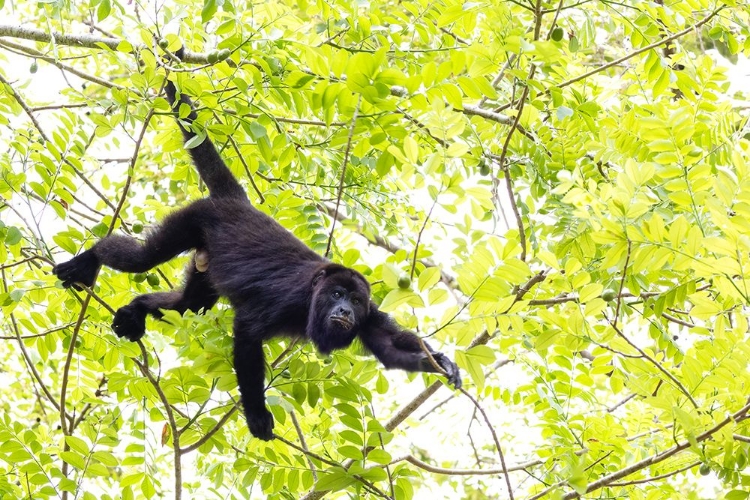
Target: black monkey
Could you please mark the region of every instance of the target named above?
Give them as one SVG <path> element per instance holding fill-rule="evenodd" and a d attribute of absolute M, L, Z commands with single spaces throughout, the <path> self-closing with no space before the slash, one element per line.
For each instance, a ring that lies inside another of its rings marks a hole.
<path fill-rule="evenodd" d="M 115 313 L 112 327 L 117 335 L 135 341 L 144 336 L 146 315 L 160 316 L 160 309 L 201 311 L 212 307 L 220 296 L 227 297 L 234 309 L 234 364 L 247 422 L 253 435 L 264 440 L 272 439 L 273 419 L 265 404 L 264 391 L 265 366 L 262 341 L 277 335 L 297 336 L 311 340 L 322 354 L 349 346 L 356 337 L 387 367 L 413 371 L 438 372 L 422 349 L 418 336 L 400 327 L 370 301 L 370 285 L 359 272 L 331 262 L 314 252 L 274 220 L 252 206 L 243 189 L 222 160 L 208 136 L 198 145 L 188 151 L 209 191 L 209 197 L 194 202 L 168 216 L 142 243 L 128 236 L 110 235 L 69 261 L 52 269 L 66 288 L 80 283 L 91 287 L 101 265 L 131 273 L 144 272 L 186 251 L 197 248 L 200 262 L 191 261 L 182 290 L 141 295 Z M 178 123 L 186 141 L 196 136 L 196 115 L 191 102 L 183 93 L 177 101 L 177 89 L 169 80 L 166 85 L 167 99 L 178 114 Z M 448 381 L 458 389 L 462 385 L 458 367 L 445 355 L 428 348 L 434 360 L 447 375 Z M 205 270 L 205 253 L 211 258 Z"/>

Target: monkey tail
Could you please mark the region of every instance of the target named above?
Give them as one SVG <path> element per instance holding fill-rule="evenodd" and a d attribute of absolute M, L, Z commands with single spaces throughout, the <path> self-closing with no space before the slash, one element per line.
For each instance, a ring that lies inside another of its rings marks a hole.
<path fill-rule="evenodd" d="M 188 149 L 188 150 L 201 178 L 208 188 L 210 195 L 214 197 L 248 198 L 244 190 L 222 159 L 211 140 L 206 136 L 202 142 L 196 146 Z M 174 111 L 178 113 L 180 103 L 185 103 L 190 107 L 191 111 L 185 120 L 177 120 L 186 143 L 198 135 L 190 128 L 186 128 L 184 122 L 191 124 L 198 118 L 191 101 L 183 92 L 177 101 L 177 90 L 173 83 L 168 80 L 165 87 L 167 98 Z"/>

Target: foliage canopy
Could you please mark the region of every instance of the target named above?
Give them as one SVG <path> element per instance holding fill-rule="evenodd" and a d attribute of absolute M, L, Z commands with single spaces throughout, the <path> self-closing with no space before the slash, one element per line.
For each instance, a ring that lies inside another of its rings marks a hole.
<path fill-rule="evenodd" d="M 735 91 L 724 66 L 750 54 L 750 8 L 741 1 L 603 2 L 317 1 L 244 3 L 237 0 L 130 2 L 115 1 L 14 3 L 0 0 L 0 146 L 0 301 L 2 324 L 0 350 L 0 497 L 5 498 L 247 498 L 387 497 L 407 500 L 424 491 L 450 498 L 748 498 L 750 489 L 749 458 L 750 171 L 746 91 Z M 352 349 L 324 359 L 306 345 L 281 340 L 266 345 L 270 403 L 280 438 L 266 444 L 251 438 L 241 416 L 231 360 L 231 310 L 220 306 L 204 315 L 168 315 L 151 323 L 144 342 L 119 341 L 109 330 L 112 313 L 136 294 L 178 286 L 185 257 L 142 276 L 103 270 L 93 291 L 63 291 L 49 267 L 113 231 L 139 235 L 175 207 L 204 195 L 161 93 L 166 76 L 199 101 L 201 122 L 257 205 L 321 254 L 332 240 L 332 259 L 357 268 L 369 278 L 380 307 L 454 355 L 466 374 L 468 391 L 423 404 L 443 385 L 436 376 L 388 373 Z M 184 64 L 169 58 L 183 43 L 187 50 Z"/>

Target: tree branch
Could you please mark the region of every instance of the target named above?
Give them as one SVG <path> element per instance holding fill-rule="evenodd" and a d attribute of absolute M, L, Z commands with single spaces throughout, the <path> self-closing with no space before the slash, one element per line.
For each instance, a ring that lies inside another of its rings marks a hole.
<path fill-rule="evenodd" d="M 74 47 L 97 49 L 101 50 L 103 46 L 113 51 L 117 51 L 122 43 L 129 43 L 121 39 L 108 37 L 101 37 L 84 34 L 65 34 L 57 32 L 48 32 L 34 28 L 12 25 L 0 24 L 0 37 L 8 37 L 24 39 L 47 43 L 52 43 Z M 185 50 L 181 59 L 183 62 L 204 64 L 208 62 L 207 55 L 192 52 Z M 130 44 L 134 51 L 149 49 L 145 44 Z"/>
<path fill-rule="evenodd" d="M 616 481 L 642 469 L 661 462 L 690 447 L 692 442 L 701 442 L 706 440 L 731 422 L 740 420 L 746 417 L 747 412 L 750 411 L 750 402 L 733 414 L 725 418 L 711 428 L 696 436 L 694 440 L 687 440 L 672 447 L 666 450 L 639 461 L 618 471 L 607 475 L 600 479 L 589 484 L 585 489 L 585 493 L 589 493 L 610 485 Z M 577 491 L 573 491 L 566 494 L 563 498 L 565 500 L 571 500 L 582 496 Z"/>

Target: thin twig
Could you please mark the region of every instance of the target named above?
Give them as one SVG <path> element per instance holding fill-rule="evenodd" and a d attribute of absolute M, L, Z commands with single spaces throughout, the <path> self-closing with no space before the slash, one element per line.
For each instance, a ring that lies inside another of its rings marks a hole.
<path fill-rule="evenodd" d="M 622 400 L 615 404 L 610 407 L 608 407 L 606 411 L 609 413 L 611 413 L 637 396 L 637 395 L 638 394 L 634 393 L 628 396 Z"/>
<path fill-rule="evenodd" d="M 13 86 L 0 74 L 0 83 L 4 84 L 8 89 L 13 97 L 22 108 L 32 122 L 34 126 L 40 133 L 47 142 L 47 139 L 44 135 L 43 130 L 39 122 L 38 122 L 31 109 L 26 103 L 23 98 L 19 95 Z"/>
<path fill-rule="evenodd" d="M 672 35 L 659 40 L 647 46 L 641 48 L 633 52 L 576 77 L 559 84 L 554 88 L 563 88 L 595 74 L 603 71 L 611 67 L 617 66 L 631 58 L 656 48 L 662 45 L 667 44 L 683 36 L 697 31 L 699 28 L 707 23 L 714 17 L 727 7 L 727 5 L 722 5 L 713 11 L 703 19 L 691 26 Z"/>
<path fill-rule="evenodd" d="M 396 253 L 403 248 L 389 240 L 388 240 L 377 234 L 372 234 L 365 230 L 364 226 L 348 219 L 343 213 L 334 214 L 334 208 L 322 203 L 317 206 L 330 216 L 335 218 L 340 222 L 352 223 L 352 225 L 356 224 L 355 228 L 357 233 L 364 238 L 371 244 L 381 248 L 391 253 Z M 451 290 L 456 284 L 456 278 L 450 274 L 446 272 L 441 268 L 440 271 L 441 277 L 441 281 L 447 285 Z M 435 267 L 439 267 L 437 263 L 429 259 L 424 258 L 417 261 L 427 268 Z"/>
<path fill-rule="evenodd" d="M 639 484 L 650 483 L 654 481 L 665 479 L 693 468 L 694 467 L 699 465 L 703 462 L 699 461 L 695 461 L 695 462 L 676 470 L 658 476 L 625 482 L 617 483 L 612 483 L 607 486 L 612 487 L 622 487 L 635 485 Z"/>
<path fill-rule="evenodd" d="M 238 145 L 233 137 L 230 134 L 228 137 L 229 141 L 232 145 L 238 156 L 238 158 L 245 170 L 248 178 L 259 199 L 259 203 L 261 204 L 265 203 L 265 198 L 263 194 L 257 185 L 252 175 L 244 157 L 241 153 Z"/>
<path fill-rule="evenodd" d="M 182 452 L 180 448 L 180 438 L 172 407 L 158 381 L 154 377 L 150 370 L 148 363 L 148 354 L 141 340 L 138 340 L 137 343 L 141 351 L 143 358 L 143 363 L 134 358 L 133 360 L 154 388 L 161 401 L 167 415 L 168 420 L 172 435 L 174 458 L 175 480 L 175 500 L 180 500 L 182 491 L 181 470 L 181 458 Z"/>
<path fill-rule="evenodd" d="M 304 434 L 299 423 L 295 413 L 292 409 L 289 414 L 298 436 L 301 446 L 305 450 L 309 450 L 305 440 Z M 306 454 L 307 460 L 314 479 L 316 482 L 318 479 L 317 470 L 309 455 Z"/>
<path fill-rule="evenodd" d="M 614 318 L 608 320 L 614 331 L 643 357 L 669 378 L 672 382 L 688 399 L 696 409 L 700 408 L 698 404 L 684 385 L 670 372 L 665 368 L 655 359 L 648 354 L 623 333 L 621 329 L 617 326 L 619 315 L 623 290 L 631 255 L 631 242 L 628 240 L 626 259 L 621 274 L 619 291 L 617 295 L 617 303 Z"/>
<path fill-rule="evenodd" d="M 229 419 L 239 408 L 239 403 L 235 403 L 210 430 L 196 442 L 180 450 L 180 453 L 184 455 L 197 449 L 209 440 Z"/>
<path fill-rule="evenodd" d="M 274 434 L 274 439 L 282 442 L 306 455 L 307 457 L 312 458 L 332 467 L 340 467 L 340 464 L 315 453 L 311 452 L 307 449 L 303 448 L 295 443 L 284 438 L 278 435 Z"/>
<path fill-rule="evenodd" d="M 52 328 L 41 333 L 37 334 L 26 335 L 6 336 L 0 336 L 0 340 L 6 340 L 29 339 L 34 338 L 43 337 L 56 332 L 69 328 L 75 324 L 72 322 L 67 324 Z"/>
<path fill-rule="evenodd" d="M 48 56 L 41 52 L 32 48 L 4 40 L 0 40 L 0 46 L 23 52 L 24 54 L 46 62 L 55 66 L 63 72 L 67 72 L 75 75 L 84 80 L 86 80 L 106 88 L 116 88 L 120 90 L 127 90 L 122 86 L 89 74 L 79 70 L 71 66 L 62 63 L 56 58 Z"/>
<path fill-rule="evenodd" d="M 659 40 L 649 45 L 636 50 L 620 58 L 611 61 L 574 78 L 565 81 L 553 87 L 556 89 L 563 88 L 601 72 L 612 67 L 618 66 L 627 60 L 671 42 L 681 37 L 694 32 L 707 23 L 728 6 L 722 5 L 713 11 L 707 16 L 691 26 L 674 34 Z M 512 101 L 494 109 L 494 113 L 499 113 L 511 107 L 513 103 Z M 551 90 L 547 90 L 543 95 L 548 95 Z"/>
<path fill-rule="evenodd" d="M 494 475 L 507 474 L 511 472 L 525 470 L 542 464 L 542 460 L 535 460 L 520 464 L 510 466 L 506 468 L 494 469 L 459 469 L 438 467 L 429 464 L 411 455 L 407 455 L 393 460 L 388 465 L 392 465 L 402 461 L 406 461 L 424 470 L 437 474 L 461 476 L 490 475 Z"/>
<path fill-rule="evenodd" d="M 89 402 L 84 406 L 79 415 L 75 417 L 71 425 L 71 432 L 77 428 L 83 421 L 88 413 L 93 407 L 92 403 Z M 102 388 L 108 380 L 106 376 L 102 376 L 99 382 L 95 395 L 100 398 L 102 392 Z"/>
<path fill-rule="evenodd" d="M 454 393 L 453 393 L 420 416 L 419 419 L 421 421 L 427 418 L 431 414 L 458 396 Z M 512 362 L 514 360 L 506 359 L 498 360 L 494 365 L 484 372 L 484 377 L 487 378 L 493 373 L 500 368 Z"/>
<path fill-rule="evenodd" d="M 485 422 L 490 431 L 496 446 L 497 451 L 500 459 L 502 469 L 506 471 L 508 470 L 506 465 L 504 456 L 500 442 L 492 425 L 487 415 L 484 410 L 475 398 L 464 389 L 462 388 L 458 390 L 467 397 L 472 402 L 482 415 Z M 514 500 L 512 486 L 510 482 L 509 473 L 504 475 L 508 491 L 509 499 Z"/>
<path fill-rule="evenodd" d="M 22 340 L 18 326 L 15 319 L 15 314 L 10 313 L 11 324 L 16 335 L 14 338 L 17 339 L 19 347 L 25 362 L 36 382 L 42 390 L 48 400 L 57 411 L 60 411 L 60 407 L 56 400 L 42 380 L 41 376 L 34 365 L 32 360 Z M 0 274 L 2 275 L 3 287 L 4 292 L 7 293 L 8 289 L 4 270 L 0 270 Z"/>
<path fill-rule="evenodd" d="M 412 263 L 410 273 L 410 279 L 413 280 L 416 267 L 418 251 L 422 236 L 427 224 L 430 221 L 431 215 L 436 205 L 438 200 L 438 196 L 436 196 L 434 201 L 427 214 L 421 228 L 418 233 L 414 248 Z"/>
<path fill-rule="evenodd" d="M 339 209 L 344 188 L 344 181 L 350 153 L 354 131 L 361 103 L 362 97 L 360 94 L 352 116 L 343 163 L 341 170 L 340 179 L 332 223 L 326 249 L 324 256 L 330 259 L 330 253 L 337 217 L 335 216 L 339 213 Z"/>

